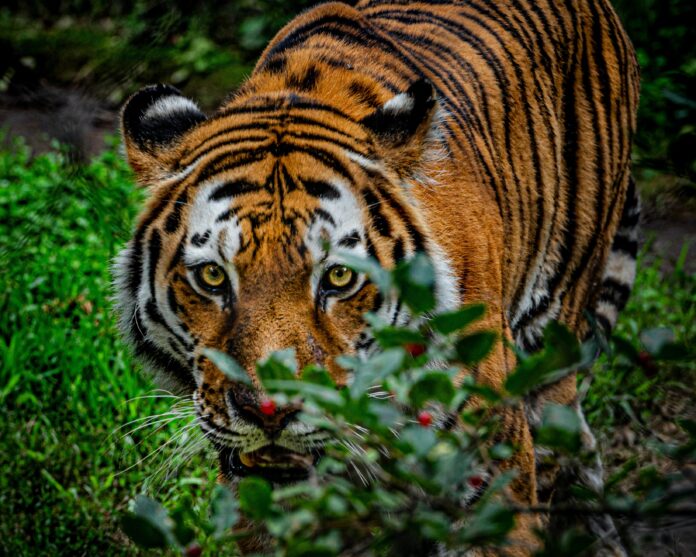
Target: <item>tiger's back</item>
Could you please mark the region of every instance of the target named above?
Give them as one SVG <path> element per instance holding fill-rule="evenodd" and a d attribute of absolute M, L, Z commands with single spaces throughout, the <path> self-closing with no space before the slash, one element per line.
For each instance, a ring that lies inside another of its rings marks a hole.
<path fill-rule="evenodd" d="M 634 222 L 637 202 L 633 187 L 629 193 L 631 144 L 638 101 L 639 75 L 633 50 L 612 7 L 604 0 L 573 2 L 490 1 L 478 0 L 470 2 L 404 3 L 362 1 L 354 9 L 342 4 L 325 4 L 294 20 L 271 42 L 260 59 L 251 79 L 235 97 L 283 89 L 300 91 L 340 105 L 342 110 L 360 120 L 421 76 L 431 80 L 437 92 L 440 109 L 435 134 L 439 135 L 428 169 L 415 178 L 430 187 L 415 191 L 433 229 L 443 219 L 442 234 L 449 237 L 452 224 L 475 219 L 469 212 L 471 197 L 478 202 L 481 191 L 462 196 L 462 187 L 484 190 L 486 210 L 499 214 L 496 233 L 504 237 L 503 286 L 504 311 L 519 346 L 536 349 L 544 324 L 556 318 L 585 335 L 584 309 L 594 310 L 601 292 L 605 300 L 597 318 L 610 329 L 630 289 L 633 276 L 620 265 L 629 267 L 635 256 Z M 619 265 L 601 290 L 601 280 L 627 197 L 634 218 L 629 219 L 617 257 Z M 467 237 L 450 254 L 455 263 L 466 258 Z"/>

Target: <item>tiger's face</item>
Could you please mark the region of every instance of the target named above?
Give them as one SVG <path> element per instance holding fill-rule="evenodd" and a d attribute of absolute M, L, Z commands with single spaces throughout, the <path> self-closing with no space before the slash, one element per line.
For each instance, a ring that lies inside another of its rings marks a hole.
<path fill-rule="evenodd" d="M 306 364 L 324 365 L 340 388 L 351 380 L 334 358 L 341 354 L 366 355 L 376 347 L 362 317 L 370 310 L 392 324 L 406 324 L 410 316 L 398 299 L 385 299 L 368 277 L 345 266 L 339 253 L 373 257 L 388 268 L 417 251 L 435 250 L 403 185 L 403 176 L 389 154 L 397 149 L 411 158 L 424 140 L 434 104 L 430 84 L 419 82 L 359 122 L 331 107 L 290 94 L 249 98 L 228 105 L 208 120 L 193 103 L 168 86 L 149 87 L 133 96 L 123 110 L 122 125 L 128 159 L 139 180 L 150 188 L 151 197 L 130 242 L 116 264 L 117 305 L 123 329 L 138 353 L 166 386 L 192 394 L 201 427 L 219 451 L 225 475 L 260 474 L 279 482 L 305 477 L 325 439 L 323 434 L 296 419 L 301 407 L 298 402 L 277 409 L 264 406 L 255 364 L 276 350 L 293 348 L 300 371 Z M 231 355 L 249 375 L 252 387 L 230 380 L 204 355 L 207 348 Z"/>

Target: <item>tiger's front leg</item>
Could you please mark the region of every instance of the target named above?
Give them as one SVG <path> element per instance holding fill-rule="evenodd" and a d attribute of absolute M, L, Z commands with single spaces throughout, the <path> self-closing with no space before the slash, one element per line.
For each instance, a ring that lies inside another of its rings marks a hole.
<path fill-rule="evenodd" d="M 489 442 L 493 444 L 503 442 L 513 447 L 514 451 L 510 458 L 495 462 L 491 471 L 493 476 L 508 471 L 513 472 L 514 477 L 502 495 L 508 503 L 521 509 L 535 507 L 537 503 L 537 491 L 536 470 L 533 441 L 524 406 L 521 402 L 510 406 L 500 406 L 492 411 L 491 419 L 497 422 L 497 431 Z M 467 553 L 467 555 L 486 556 L 493 555 L 528 556 L 539 548 L 539 541 L 534 531 L 541 527 L 541 520 L 537 514 L 530 512 L 519 512 L 515 518 L 515 525 L 508 539 L 510 545 L 500 549 L 482 549 Z M 487 385 L 499 390 L 508 374 L 513 371 L 516 363 L 515 356 L 503 342 L 498 342 L 490 356 L 479 365 L 475 373 L 477 382 Z M 511 339 L 510 330 L 503 326 L 501 336 L 507 340 Z"/>

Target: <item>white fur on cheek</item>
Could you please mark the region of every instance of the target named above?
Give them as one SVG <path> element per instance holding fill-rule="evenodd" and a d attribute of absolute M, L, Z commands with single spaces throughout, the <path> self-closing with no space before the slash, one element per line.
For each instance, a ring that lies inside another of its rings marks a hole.
<path fill-rule="evenodd" d="M 334 251 L 339 250 L 349 252 L 357 257 L 367 257 L 367 252 L 363 240 L 351 247 L 338 247 L 339 240 L 356 232 L 364 241 L 365 233 L 361 208 L 347 184 L 339 180 L 335 180 L 330 183 L 341 195 L 336 199 L 321 199 L 321 208 L 333 218 L 333 224 L 320 218 L 315 218 L 307 230 L 304 240 L 312 256 L 315 266 L 312 273 L 310 286 L 314 297 L 316 294 L 319 282 L 325 270 L 332 265 L 340 262 L 340 258 L 333 254 L 327 255 L 324 250 L 324 245 L 327 241 Z M 336 300 L 329 300 L 329 306 L 333 304 Z"/>
<path fill-rule="evenodd" d="M 234 214 L 226 213 L 230 210 L 231 199 L 227 198 L 216 200 L 209 197 L 221 184 L 218 180 L 199 187 L 191 208 L 188 226 L 187 240 L 185 245 L 184 260 L 188 267 L 208 262 L 213 262 L 223 267 L 227 273 L 234 291 L 238 293 L 239 283 L 238 275 L 232 262 L 240 247 L 240 241 L 241 227 L 237 218 Z"/>

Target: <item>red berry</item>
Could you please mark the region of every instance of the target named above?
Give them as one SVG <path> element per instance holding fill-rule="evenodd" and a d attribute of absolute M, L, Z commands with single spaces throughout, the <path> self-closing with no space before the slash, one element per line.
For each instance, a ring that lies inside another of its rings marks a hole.
<path fill-rule="evenodd" d="M 423 354 L 426 350 L 426 346 L 422 344 L 418 343 L 405 343 L 404 348 L 413 358 L 417 357 Z"/>
<path fill-rule="evenodd" d="M 200 557 L 202 554 L 202 548 L 198 543 L 194 542 L 185 547 L 184 553 L 185 557 Z"/>
<path fill-rule="evenodd" d="M 480 488 L 483 484 L 483 478 L 479 476 L 472 476 L 468 478 L 468 483 L 472 488 L 476 489 Z"/>
<path fill-rule="evenodd" d="M 646 376 L 650 378 L 654 377 L 657 373 L 658 369 L 651 354 L 646 351 L 640 351 L 637 356 L 637 361 L 638 365 L 642 368 Z"/>
<path fill-rule="evenodd" d="M 267 416 L 271 416 L 275 414 L 276 408 L 276 404 L 274 400 L 270 399 L 265 399 L 260 402 L 259 407 L 261 413 Z"/>
<path fill-rule="evenodd" d="M 421 426 L 425 427 L 429 427 L 432 423 L 432 416 L 429 412 L 425 411 L 421 411 L 418 415 L 418 421 Z"/>

